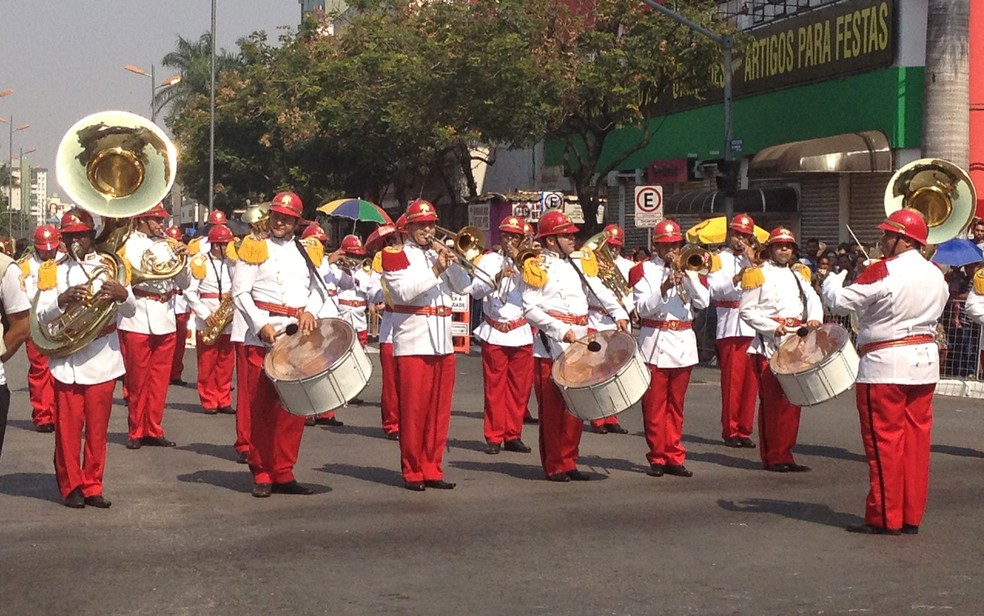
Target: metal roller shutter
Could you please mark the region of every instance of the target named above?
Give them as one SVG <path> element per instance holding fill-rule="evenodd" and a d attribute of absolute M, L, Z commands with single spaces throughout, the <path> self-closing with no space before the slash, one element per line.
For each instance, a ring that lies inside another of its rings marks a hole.
<path fill-rule="evenodd" d="M 837 246 L 839 235 L 839 174 L 824 174 L 816 176 L 809 176 L 800 181 L 800 220 L 799 239 L 802 244 L 809 238 L 817 238 L 823 242 L 829 247 Z"/>
<path fill-rule="evenodd" d="M 851 228 L 860 240 L 869 246 L 881 237 L 881 231 L 877 229 L 877 225 L 885 219 L 884 204 L 884 192 L 893 174 L 889 173 L 853 174 L 850 179 L 849 219 Z"/>

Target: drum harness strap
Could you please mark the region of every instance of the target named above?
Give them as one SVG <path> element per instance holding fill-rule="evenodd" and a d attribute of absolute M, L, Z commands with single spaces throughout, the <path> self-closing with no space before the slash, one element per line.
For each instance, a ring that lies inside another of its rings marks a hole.
<path fill-rule="evenodd" d="M 805 292 L 799 277 L 787 264 L 786 268 L 790 270 L 796 282 L 803 309 L 801 321 L 804 325 L 807 322 L 808 314 L 807 298 L 806 297 Z M 760 332 L 756 336 L 764 349 L 764 341 Z M 778 323 L 785 323 L 785 319 L 774 318 Z"/>
<path fill-rule="evenodd" d="M 341 310 L 334 296 L 328 288 L 326 283 L 322 277 L 318 272 L 316 266 L 313 262 L 311 257 L 301 242 L 300 238 L 295 233 L 294 240 L 294 244 L 302 256 L 309 270 L 309 275 L 318 281 L 319 291 L 323 290 L 322 300 L 326 302 L 330 300 L 335 305 L 337 313 L 341 314 Z"/>

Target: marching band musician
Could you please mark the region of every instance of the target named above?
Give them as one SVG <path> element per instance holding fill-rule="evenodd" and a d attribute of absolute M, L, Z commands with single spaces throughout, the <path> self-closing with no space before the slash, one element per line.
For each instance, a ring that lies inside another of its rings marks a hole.
<path fill-rule="evenodd" d="M 597 278 L 597 259 L 589 250 L 575 251 L 574 236 L 578 229 L 563 211 L 549 209 L 540 217 L 536 238 L 543 243 L 543 250 L 539 257 L 527 259 L 523 266 L 523 305 L 527 320 L 539 331 L 534 340 L 534 385 L 539 391 L 540 410 L 539 423 L 539 436 L 541 463 L 548 480 L 558 482 L 589 480 L 590 476 L 577 470 L 576 463 L 582 431 L 582 421 L 565 411 L 565 404 L 560 391 L 551 378 L 552 365 L 568 346 L 586 335 L 588 322 L 588 294 L 595 294 L 602 304 L 615 318 L 618 329 L 628 331 L 628 315 L 618 300 Z"/>
<path fill-rule="evenodd" d="M 190 257 L 196 256 L 200 254 L 206 254 L 210 252 L 210 244 L 207 235 L 195 237 L 188 244 L 188 253 Z M 210 229 L 218 225 L 227 226 L 228 220 L 226 215 L 222 210 L 214 209 L 208 215 L 206 225 Z M 227 248 L 232 253 L 231 247 Z"/>
<path fill-rule="evenodd" d="M 640 318 L 639 348 L 643 358 L 649 366 L 651 383 L 642 399 L 643 420 L 649 451 L 646 456 L 650 466 L 646 474 L 657 477 L 667 474 L 682 477 L 691 477 L 693 473 L 684 466 L 686 450 L 682 443 L 685 397 L 693 366 L 698 363 L 697 343 L 692 324 L 695 312 L 709 305 L 709 290 L 697 279 L 696 272 L 682 269 L 679 259 L 684 240 L 680 227 L 675 221 L 667 219 L 659 222 L 653 230 L 652 243 L 654 254 L 651 260 L 639 263 L 630 271 L 629 282 L 633 289 L 633 299 Z"/>
<path fill-rule="evenodd" d="M 184 386 L 188 384 L 182 379 L 185 351 L 188 334 L 188 326 L 192 311 L 182 289 L 176 288 L 174 292 L 175 332 L 175 346 L 169 380 L 170 385 Z M 178 242 L 183 242 L 183 233 L 180 227 L 170 226 L 165 229 L 164 234 Z"/>
<path fill-rule="evenodd" d="M 980 267 L 976 272 L 972 281 L 972 285 L 965 303 L 965 315 L 971 320 L 979 324 L 984 325 L 984 267 Z M 982 351 L 982 363 L 984 363 L 984 351 Z"/>
<path fill-rule="evenodd" d="M 34 250 L 25 255 L 19 262 L 24 278 L 28 298 L 32 303 L 40 288 L 52 288 L 56 282 L 57 260 L 63 259 L 66 255 L 58 253 L 61 239 L 59 230 L 53 225 L 48 224 L 37 227 L 34 233 Z M 54 397 L 53 380 L 49 367 L 48 357 L 40 352 L 29 336 L 26 342 L 26 351 L 29 362 L 28 381 L 29 396 L 32 407 L 32 421 L 37 432 L 49 433 L 54 431 Z"/>
<path fill-rule="evenodd" d="M 482 256 L 476 265 L 485 275 L 475 277 L 470 288 L 471 297 L 482 300 L 483 320 L 474 332 L 482 342 L 481 346 L 484 390 L 484 434 L 487 454 L 496 455 L 504 448 L 508 451 L 527 453 L 532 449 L 522 442 L 523 417 L 526 413 L 532 389 L 533 373 L 533 341 L 531 329 L 524 315 L 518 273 L 514 260 L 524 236 L 525 221 L 520 217 L 508 216 L 499 225 L 502 249 Z"/>
<path fill-rule="evenodd" d="M 399 440 L 399 396 L 397 382 L 396 366 L 392 338 L 393 324 L 392 299 L 384 280 L 380 279 L 374 300 L 378 310 L 382 311 L 378 334 L 381 371 L 381 425 L 388 440 Z M 382 248 L 393 247 L 402 250 L 403 240 L 405 233 L 405 218 L 401 229 L 392 225 L 382 225 L 367 238 L 366 245 L 368 251 L 377 251 L 373 267 L 382 272 Z"/>
<path fill-rule="evenodd" d="M 32 302 L 27 298 L 23 273 L 10 256 L 0 250 L 0 316 L 7 320 L 7 328 L 0 322 L 0 454 L 2 454 L 10 402 L 10 391 L 7 385 L 3 363 L 11 358 L 30 334 L 29 314 Z"/>
<path fill-rule="evenodd" d="M 107 509 L 112 503 L 103 497 L 103 478 L 105 466 L 107 435 L 116 379 L 125 372 L 115 321 L 111 321 L 90 343 L 63 357 L 50 357 L 49 362 L 54 381 L 55 400 L 55 469 L 58 486 L 66 507 L 83 509 L 86 505 Z M 64 215 L 61 222 L 61 230 L 67 244 L 77 246 L 71 252 L 75 258 L 57 266 L 57 282 L 53 287 L 40 291 L 37 304 L 37 314 L 40 322 L 46 326 L 72 307 L 90 300 L 90 287 L 97 299 L 115 301 L 118 318 L 132 318 L 136 312 L 136 301 L 129 288 L 113 277 L 90 279 L 98 268 L 105 266 L 103 259 L 95 250 L 95 235 L 92 217 L 84 211 L 74 207 Z M 131 389 L 131 397 L 139 392 Z"/>
<path fill-rule="evenodd" d="M 825 302 L 835 311 L 855 311 L 859 319 L 858 351 L 860 356 L 856 392 L 862 439 L 869 468 L 870 488 L 866 500 L 864 524 L 846 527 L 848 531 L 872 534 L 917 534 L 927 500 L 930 459 L 930 436 L 933 420 L 932 400 L 939 377 L 939 354 L 934 335 L 937 323 L 948 300 L 948 288 L 940 269 L 921 255 L 919 249 L 927 244 L 928 226 L 918 210 L 904 208 L 894 212 L 877 227 L 883 231 L 880 243 L 883 259 L 868 266 L 851 285 L 843 286 L 845 273 L 832 274 L 825 280 L 822 290 Z"/>
<path fill-rule="evenodd" d="M 607 242 L 615 247 L 615 265 L 624 279 L 628 280 L 628 273 L 635 264 L 621 256 L 621 249 L 624 243 L 624 232 L 617 224 L 608 224 L 603 231 L 607 238 Z M 612 317 L 607 313 L 594 296 L 588 295 L 589 307 L 589 334 L 598 331 L 608 331 L 616 329 L 616 325 Z M 619 434 L 627 434 L 628 430 L 621 426 L 616 415 L 591 421 L 592 432 L 600 434 L 612 433 Z M 632 314 L 634 309 L 631 291 L 624 298 L 620 298 L 627 313 Z"/>
<path fill-rule="evenodd" d="M 522 423 L 534 425 L 538 423 L 539 410 L 540 404 L 538 388 L 534 386 L 534 392 L 537 403 L 538 416 L 534 417 L 527 406 Z M 532 244 L 534 241 L 535 230 L 532 224 L 528 221 L 525 221 L 523 227 L 523 231 L 524 241 L 528 241 Z M 535 329 L 531 326 L 531 332 L 535 338 L 536 334 Z M 536 383 L 536 379 L 534 379 L 534 383 Z"/>
<path fill-rule="evenodd" d="M 758 267 L 747 267 L 741 281 L 743 292 L 739 308 L 740 317 L 757 332 L 748 352 L 754 356 L 756 378 L 759 386 L 759 426 L 760 454 L 765 470 L 776 472 L 803 472 L 811 470 L 808 466 L 796 464 L 792 452 L 797 440 L 801 408 L 789 403 L 769 365 L 769 359 L 787 336 L 795 335 L 801 327 L 819 328 L 822 318 L 822 305 L 810 282 L 810 272 L 807 266 L 796 262 L 793 256 L 797 242 L 791 230 L 779 226 L 771 232 L 766 243 L 769 253 L 769 260 Z"/>
<path fill-rule="evenodd" d="M 233 264 L 226 257 L 227 244 L 233 241 L 233 234 L 225 225 L 214 225 L 208 233 L 209 252 L 196 255 L 190 262 L 191 283 L 184 295 L 196 317 L 197 390 L 204 414 L 236 414 L 231 405 L 232 380 L 235 356 L 230 333 L 226 330 L 214 337 L 214 342 L 207 344 L 203 335 L 207 328 L 217 328 L 223 320 L 223 315 L 218 312 L 220 306 L 225 305 L 230 309 Z"/>
<path fill-rule="evenodd" d="M 449 428 L 455 372 L 455 360 L 451 329 L 452 293 L 463 293 L 472 280 L 449 249 L 433 239 L 438 218 L 434 205 L 424 200 L 414 200 L 406 211 L 408 242 L 401 248 L 391 246 L 384 249 L 382 259 L 383 279 L 393 299 L 393 347 L 399 378 L 398 382 L 401 465 L 406 490 L 423 491 L 427 488 L 453 489 L 455 484 L 444 480 L 442 462 Z"/>
<path fill-rule="evenodd" d="M 726 446 L 754 448 L 755 444 L 751 439 L 758 393 L 754 362 L 748 351 L 756 331 L 739 318 L 739 305 L 742 292 L 741 281 L 744 272 L 755 260 L 753 250 L 754 219 L 743 213 L 734 216 L 728 226 L 727 247 L 714 255 L 707 278 L 712 304 L 716 310 L 717 320 L 715 346 L 721 373 L 721 389 L 722 403 L 721 412 L 722 438 Z"/>
<path fill-rule="evenodd" d="M 298 325 L 297 335 L 306 335 L 316 327 L 315 315 L 320 311 L 323 301 L 307 259 L 300 246 L 294 242 L 294 232 L 302 213 L 302 200 L 293 192 L 280 192 L 271 201 L 269 220 L 269 235 L 263 238 L 247 237 L 242 243 L 232 282 L 233 301 L 237 309 L 243 312 L 249 327 L 245 342 L 246 364 L 246 384 L 250 398 L 251 422 L 249 464 L 255 484 L 251 494 L 255 497 L 269 497 L 272 493 L 310 495 L 314 490 L 298 483 L 293 474 L 306 419 L 288 413 L 284 408 L 272 383 L 263 370 L 263 359 L 278 336 L 291 322 Z"/>
<path fill-rule="evenodd" d="M 162 424 L 172 361 L 159 361 L 162 357 L 172 359 L 177 342 L 174 300 L 176 290 L 187 286 L 189 281 L 186 267 L 171 279 L 149 280 L 132 286 L 136 307 L 135 314 L 119 318 L 119 332 L 126 371 L 125 388 L 128 393 L 129 423 L 127 449 L 139 449 L 142 445 L 172 447 L 176 444 L 165 437 Z M 163 222 L 169 215 L 161 203 L 134 218 L 134 228 L 125 242 L 122 254 L 132 270 L 139 270 L 144 254 L 151 249 L 154 242 L 164 237 L 162 230 Z M 188 248 L 179 242 L 173 252 L 179 256 L 186 254 Z"/>
<path fill-rule="evenodd" d="M 374 293 L 373 284 L 370 274 L 361 266 L 349 268 L 346 259 L 336 261 L 336 265 L 352 278 L 352 284 L 346 288 L 339 288 L 338 297 L 340 316 L 350 324 L 356 331 L 363 348 L 368 343 L 368 321 L 367 314 L 368 300 Z M 366 256 L 366 249 L 357 235 L 347 235 L 342 240 L 339 247 L 343 256 L 360 263 Z"/>

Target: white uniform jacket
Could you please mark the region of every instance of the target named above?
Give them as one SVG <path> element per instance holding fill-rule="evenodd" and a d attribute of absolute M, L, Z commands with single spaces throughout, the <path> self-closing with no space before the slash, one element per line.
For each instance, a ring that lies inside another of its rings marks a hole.
<path fill-rule="evenodd" d="M 125 372 L 119 338 L 113 328 L 109 333 L 95 339 L 81 349 L 65 357 L 49 357 L 49 365 L 52 376 L 61 383 L 87 385 L 103 383 L 117 378 Z M 63 309 L 58 304 L 58 296 L 72 286 L 86 284 L 89 273 L 95 268 L 104 265 L 97 253 L 91 252 L 84 257 L 82 266 L 74 260 L 69 260 L 57 267 L 57 287 L 40 292 L 37 301 L 37 314 L 40 322 L 44 327 L 63 314 Z M 132 317 L 136 309 L 136 302 L 131 290 L 127 287 L 127 300 L 117 303 L 117 317 L 122 318 Z M 92 289 L 97 292 L 106 276 L 99 276 Z M 112 319 L 110 325 L 116 324 Z"/>
<path fill-rule="evenodd" d="M 639 341 L 640 352 L 646 362 L 659 368 L 677 368 L 695 365 L 699 362 L 695 332 L 691 329 L 695 312 L 705 308 L 709 305 L 709 291 L 699 280 L 695 272 L 688 272 L 681 285 L 686 295 L 686 301 L 681 296 L 677 287 L 670 288 L 664 297 L 660 287 L 673 271 L 658 256 L 637 265 L 641 270 L 641 277 L 635 281 L 633 288 L 633 299 L 640 318 L 641 326 Z M 676 321 L 687 325 L 674 325 Z M 661 323 L 657 327 L 652 322 Z"/>
<path fill-rule="evenodd" d="M 248 327 L 244 342 L 252 346 L 268 346 L 258 338 L 259 331 L 268 323 L 279 332 L 284 330 L 288 324 L 297 322 L 297 317 L 272 313 L 257 306 L 257 301 L 318 315 L 324 302 L 317 282 L 309 267 L 309 261 L 292 239 L 287 240 L 268 238 L 264 240 L 268 255 L 266 260 L 258 264 L 247 263 L 240 258 L 233 272 L 232 289 L 234 305 L 243 313 Z"/>
<path fill-rule="evenodd" d="M 475 335 L 484 342 L 494 345 L 508 347 L 519 347 L 533 344 L 532 332 L 524 314 L 520 287 L 521 275 L 510 258 L 498 252 L 483 255 L 476 266 L 493 282 L 507 265 L 511 266 L 515 272 L 513 276 L 503 276 L 497 287 L 493 287 L 482 277 L 476 275 L 469 290 L 473 298 L 482 300 L 483 314 L 482 321 L 474 331 Z M 489 323 L 490 319 L 495 325 Z"/>
<path fill-rule="evenodd" d="M 25 285 L 22 272 L 18 265 L 11 259 L 8 266 L 0 276 L 0 304 L 5 314 L 14 314 L 30 310 L 32 303 L 28 298 L 25 291 Z M 3 364 L 0 362 L 0 385 L 6 385 L 5 374 Z M 0 325 L 0 342 L 2 342 L 3 327 Z"/>
<path fill-rule="evenodd" d="M 409 264 L 399 269 L 387 269 L 387 254 L 383 258 L 383 280 L 389 290 L 394 305 L 392 341 L 395 356 L 420 355 L 446 355 L 454 352 L 451 328 L 452 293 L 464 293 L 471 282 L 470 277 L 463 267 L 455 263 L 439 276 L 434 275 L 432 268 L 437 261 L 437 253 L 430 249 L 425 250 L 412 242 L 404 245 L 402 252 Z M 433 314 L 412 314 L 414 310 Z"/>
<path fill-rule="evenodd" d="M 349 288 L 339 289 L 337 297 L 341 317 L 349 323 L 357 332 L 368 331 L 368 304 L 374 293 L 374 287 L 369 274 L 360 268 L 350 274 L 345 274 L 351 282 Z"/>
<path fill-rule="evenodd" d="M 221 297 L 227 295 L 231 296 L 233 263 L 224 258 L 216 258 L 206 252 L 193 258 L 204 267 L 204 278 L 199 280 L 193 275 L 190 285 L 184 294 L 191 309 L 195 314 L 196 331 L 201 331 L 206 325 L 205 321 L 219 306 L 221 302 Z"/>
<path fill-rule="evenodd" d="M 340 290 L 351 289 L 354 283 L 352 277 L 334 264 L 330 264 L 326 255 L 316 269 L 323 284 L 318 284 L 318 290 L 324 299 L 320 311 L 315 315 L 318 319 L 327 318 L 337 318 L 341 316 L 341 307 L 338 301 Z"/>
<path fill-rule="evenodd" d="M 597 331 L 608 331 L 618 329 L 614 318 L 606 311 L 597 298 L 590 294 L 588 295 L 589 315 L 588 328 Z M 616 257 L 615 264 L 619 272 L 626 281 L 628 280 L 628 275 L 635 263 L 619 255 Z M 626 313 L 631 313 L 634 309 L 634 304 L 633 295 L 630 289 L 628 294 L 619 299 Z"/>
<path fill-rule="evenodd" d="M 534 356 L 539 358 L 558 359 L 569 345 L 561 340 L 569 329 L 580 339 L 587 335 L 589 326 L 568 323 L 555 316 L 559 314 L 575 317 L 588 317 L 588 294 L 594 292 L 605 307 L 620 320 L 627 320 L 628 316 L 624 308 L 610 290 L 606 288 L 596 276 L 584 276 L 591 290 L 586 289 L 581 277 L 575 267 L 581 268 L 581 260 L 577 252 L 569 259 L 560 258 L 556 253 L 544 250 L 540 258 L 540 266 L 546 274 L 546 283 L 540 289 L 522 282 L 523 308 L 529 323 L 538 330 L 538 335 L 534 337 Z M 544 344 L 543 335 L 548 338 L 548 349 Z"/>
<path fill-rule="evenodd" d="M 870 265 L 852 285 L 842 286 L 847 272 L 828 275 L 822 287 L 824 301 L 835 311 L 855 311 L 859 318 L 858 349 L 872 343 L 898 340 L 915 335 L 935 336 L 937 323 L 950 296 L 942 272 L 914 249 L 900 255 Z M 934 383 L 939 380 L 939 360 L 938 347 L 935 340 L 927 343 L 889 347 L 871 351 L 861 357 L 857 382 L 864 383 L 922 384 Z"/>
<path fill-rule="evenodd" d="M 740 318 L 757 332 L 749 349 L 749 354 L 760 354 L 770 358 L 784 338 L 778 340 L 774 334 L 780 323 L 775 319 L 797 319 L 805 322 L 813 320 L 823 322 L 823 312 L 820 300 L 809 281 L 803 278 L 790 267 L 779 267 L 768 261 L 761 266 L 764 282 L 756 288 L 744 289 L 740 303 Z M 786 326 L 787 335 L 794 335 L 798 328 Z"/>
<path fill-rule="evenodd" d="M 965 304 L 965 314 L 967 318 L 979 324 L 984 325 L 984 293 L 978 293 L 972 288 L 969 292 Z"/>
<path fill-rule="evenodd" d="M 176 332 L 175 290 L 186 288 L 191 280 L 186 267 L 181 273 L 171 279 L 145 282 L 132 286 L 136 304 L 135 313 L 131 316 L 120 315 L 118 329 L 143 334 L 161 335 Z M 133 270 L 139 270 L 144 252 L 151 247 L 155 239 L 135 230 L 130 235 L 124 245 L 125 257 Z M 151 296 L 143 296 L 144 292 Z"/>
<path fill-rule="evenodd" d="M 749 265 L 748 261 L 744 254 L 736 254 L 729 249 L 725 249 L 714 255 L 720 261 L 720 268 L 708 274 L 707 279 L 712 304 L 716 310 L 717 321 L 716 332 L 716 339 L 721 339 L 733 337 L 753 337 L 756 332 L 747 323 L 740 319 L 738 307 L 742 296 L 741 283 L 734 284 L 734 278 L 742 268 Z"/>

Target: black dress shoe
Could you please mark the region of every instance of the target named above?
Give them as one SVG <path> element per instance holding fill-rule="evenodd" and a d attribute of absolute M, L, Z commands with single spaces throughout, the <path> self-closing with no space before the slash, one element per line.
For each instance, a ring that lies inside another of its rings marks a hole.
<path fill-rule="evenodd" d="M 222 406 L 217 409 L 217 413 L 224 414 L 235 415 L 236 411 L 233 407 L 229 406 Z"/>
<path fill-rule="evenodd" d="M 447 482 L 443 480 L 425 480 L 424 483 L 425 487 L 430 488 L 445 490 L 450 490 L 455 488 L 456 484 L 451 482 Z"/>
<path fill-rule="evenodd" d="M 84 500 L 85 505 L 105 509 L 110 507 L 112 503 L 101 495 L 95 495 L 93 496 L 85 497 Z"/>
<path fill-rule="evenodd" d="M 546 480 L 554 482 L 570 482 L 571 480 L 567 473 L 559 473 L 552 475 L 547 475 Z"/>
<path fill-rule="evenodd" d="M 665 466 L 661 464 L 654 464 L 656 463 L 650 465 L 650 467 L 646 472 L 647 475 L 655 477 L 662 477 L 665 473 Z"/>
<path fill-rule="evenodd" d="M 742 447 L 740 439 L 741 438 L 735 437 L 724 438 L 724 445 L 731 448 L 738 448 Z"/>
<path fill-rule="evenodd" d="M 143 443 L 141 439 L 134 439 L 132 438 L 127 440 L 126 444 L 126 448 L 133 450 L 140 449 Z"/>
<path fill-rule="evenodd" d="M 252 497 L 263 498 L 270 497 L 272 492 L 272 483 L 259 483 L 254 485 L 252 492 Z"/>
<path fill-rule="evenodd" d="M 311 488 L 300 484 L 295 480 L 292 481 L 279 483 L 275 482 L 272 485 L 271 489 L 272 493 L 294 495 L 311 495 L 316 492 Z"/>
<path fill-rule="evenodd" d="M 181 386 L 183 387 L 187 385 L 187 382 L 179 378 L 178 379 L 174 379 L 170 380 L 170 384 L 173 385 L 177 386 Z"/>
<path fill-rule="evenodd" d="M 669 464 L 664 467 L 665 474 L 670 475 L 681 477 L 693 477 L 693 472 L 689 470 L 683 465 L 669 465 Z"/>
<path fill-rule="evenodd" d="M 887 529 L 866 524 L 860 525 L 851 525 L 844 528 L 847 532 L 863 534 L 882 535 L 889 535 L 894 536 L 901 535 L 903 531 L 900 529 Z"/>
<path fill-rule="evenodd" d="M 539 419 L 530 415 L 526 414 L 528 415 L 524 416 L 523 423 L 526 424 L 530 424 L 534 425 L 539 423 Z"/>
<path fill-rule="evenodd" d="M 249 452 L 247 451 L 237 452 L 237 457 L 236 462 L 240 464 L 245 464 L 248 462 Z"/>
<path fill-rule="evenodd" d="M 386 438 L 389 440 L 394 441 L 399 441 L 400 439 L 400 433 L 398 432 L 391 432 L 386 434 Z"/>
<path fill-rule="evenodd" d="M 618 423 L 608 424 L 606 426 L 607 432 L 611 433 L 620 434 L 627 434 L 630 432 Z"/>
<path fill-rule="evenodd" d="M 315 425 L 340 426 L 344 426 L 343 422 L 333 417 L 331 418 L 315 418 Z"/>
<path fill-rule="evenodd" d="M 748 437 L 739 437 L 739 440 L 741 447 L 748 448 L 756 448 L 756 444 Z"/>
<path fill-rule="evenodd" d="M 576 469 L 566 472 L 569 478 L 574 481 L 587 481 L 591 479 L 590 476 Z"/>
<path fill-rule="evenodd" d="M 316 424 L 316 418 L 313 416 L 309 416 L 305 418 L 305 426 L 309 427 L 317 425 Z"/>
<path fill-rule="evenodd" d="M 41 433 L 50 433 L 54 432 L 55 428 L 52 423 L 41 424 L 36 426 L 35 431 Z"/>
<path fill-rule="evenodd" d="M 782 473 L 786 473 L 790 472 L 790 464 L 773 464 L 771 465 L 766 465 L 765 470 L 772 472 Z"/>
<path fill-rule="evenodd" d="M 787 465 L 789 469 L 788 472 L 808 472 L 812 470 L 811 467 L 794 463 L 791 463 Z"/>
<path fill-rule="evenodd" d="M 919 533 L 919 526 L 917 525 L 904 524 L 901 530 L 901 534 L 911 535 L 915 535 Z"/>
<path fill-rule="evenodd" d="M 421 492 L 425 491 L 425 486 L 424 482 L 405 482 L 404 487 L 408 490 L 412 491 Z"/>
<path fill-rule="evenodd" d="M 173 447 L 177 444 L 173 441 L 171 441 L 162 436 L 160 437 L 148 437 L 146 436 L 141 439 L 143 445 L 158 447 Z"/>
<path fill-rule="evenodd" d="M 218 409 L 214 409 L 204 408 L 203 410 L 204 414 L 209 415 L 215 415 L 218 413 Z"/>
<path fill-rule="evenodd" d="M 355 405 L 359 406 L 364 404 L 364 400 L 360 398 L 357 397 L 352 399 L 347 402 L 351 405 Z"/>
<path fill-rule="evenodd" d="M 608 433 L 608 429 L 605 425 L 601 425 L 599 426 L 592 426 L 591 429 L 592 432 L 598 434 L 606 434 Z"/>
<path fill-rule="evenodd" d="M 63 501 L 64 506 L 71 508 L 80 509 L 85 508 L 85 498 L 80 488 L 75 488 Z"/>
<path fill-rule="evenodd" d="M 502 446 L 497 443 L 487 443 L 485 451 L 486 454 L 493 455 L 499 454 Z"/>
<path fill-rule="evenodd" d="M 521 439 L 512 439 L 504 442 L 503 447 L 506 450 L 511 452 L 526 453 L 531 453 L 531 448 L 524 443 L 523 443 Z"/>

